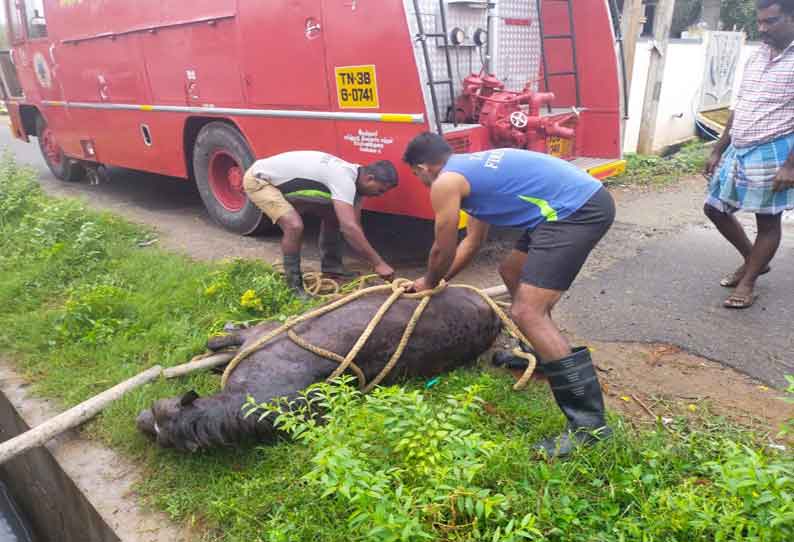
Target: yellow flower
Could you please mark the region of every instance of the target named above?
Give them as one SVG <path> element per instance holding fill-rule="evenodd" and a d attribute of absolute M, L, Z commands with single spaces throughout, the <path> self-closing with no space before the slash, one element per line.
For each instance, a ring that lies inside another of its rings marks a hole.
<path fill-rule="evenodd" d="M 631 400 L 631 398 L 627 396 L 623 396 L 619 397 L 625 402 L 630 402 Z"/>
<path fill-rule="evenodd" d="M 241 297 L 240 303 L 244 308 L 253 309 L 258 311 L 262 311 L 264 310 L 261 299 L 257 296 L 255 291 L 249 288 Z"/>
<path fill-rule="evenodd" d="M 213 296 L 218 292 L 219 288 L 217 284 L 213 284 L 208 287 L 205 290 L 204 294 L 209 297 Z"/>
<path fill-rule="evenodd" d="M 697 409 L 696 405 L 692 404 L 689 404 L 688 407 L 687 407 L 690 412 L 696 412 L 697 410 Z"/>

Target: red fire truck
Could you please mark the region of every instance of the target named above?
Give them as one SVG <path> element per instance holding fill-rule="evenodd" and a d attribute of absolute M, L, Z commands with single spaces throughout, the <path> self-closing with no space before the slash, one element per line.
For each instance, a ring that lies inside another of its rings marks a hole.
<path fill-rule="evenodd" d="M 620 172 L 621 78 L 619 40 L 608 0 L 122 0 L 4 0 L 11 51 L 0 54 L 0 71 L 14 135 L 26 141 L 35 136 L 48 165 L 57 178 L 70 181 L 105 164 L 195 180 L 210 215 L 224 227 L 246 234 L 255 231 L 263 218 L 259 210 L 248 201 L 242 189 L 242 174 L 254 159 L 296 149 L 319 149 L 359 163 L 388 158 L 398 164 L 406 143 L 419 132 L 433 130 L 443 134 L 459 153 L 508 146 L 548 152 L 574 161 L 598 178 Z M 370 210 L 424 218 L 432 217 L 426 189 L 401 165 L 399 189 L 369 203 Z"/>

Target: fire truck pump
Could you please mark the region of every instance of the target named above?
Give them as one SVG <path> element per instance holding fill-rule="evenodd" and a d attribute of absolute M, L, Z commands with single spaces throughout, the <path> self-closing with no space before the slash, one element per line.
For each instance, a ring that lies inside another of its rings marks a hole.
<path fill-rule="evenodd" d="M 578 115 L 576 111 L 561 117 L 542 117 L 540 113 L 541 108 L 554 102 L 555 96 L 552 92 L 534 92 L 529 82 L 520 93 L 504 90 L 504 84 L 493 75 L 479 74 L 472 74 L 464 79 L 462 94 L 457 98 L 454 111 L 450 111 L 450 115 L 454 115 L 456 122 L 480 124 L 487 128 L 490 145 L 497 147 L 511 147 L 546 152 L 546 137 L 555 136 L 570 140 L 574 138 Z"/>

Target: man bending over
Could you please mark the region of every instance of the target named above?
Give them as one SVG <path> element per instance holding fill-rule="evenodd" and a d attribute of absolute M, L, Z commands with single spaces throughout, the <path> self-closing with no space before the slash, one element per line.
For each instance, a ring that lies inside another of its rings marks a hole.
<path fill-rule="evenodd" d="M 501 265 L 499 271 L 512 296 L 512 317 L 534 348 L 539 361 L 538 369 L 548 377 L 554 397 L 569 421 L 563 435 L 540 442 L 536 447 L 550 456 L 567 456 L 577 445 L 594 443 L 612 433 L 606 424 L 602 391 L 587 347 L 572 348 L 551 318 L 552 309 L 571 285 L 591 251 L 609 229 L 614 219 L 615 209 L 612 197 L 596 180 L 567 162 L 544 154 L 516 149 L 497 149 L 480 153 L 454 155 L 445 140 L 436 134 L 426 133 L 415 137 L 403 156 L 414 172 L 431 190 L 431 200 L 435 215 L 435 239 L 425 276 L 414 283 L 415 292 L 433 288 L 443 279 L 451 280 L 470 263 L 487 236 L 490 225 L 523 229 L 525 233 L 512 252 Z M 461 209 L 470 215 L 467 237 L 457 246 L 458 214 Z M 530 345 L 520 345 L 528 352 Z"/>
<path fill-rule="evenodd" d="M 315 151 L 292 151 L 256 161 L 244 176 L 244 188 L 247 195 L 283 232 L 281 244 L 286 279 L 290 287 L 300 296 L 305 297 L 301 267 L 301 253 L 304 225 L 301 214 L 314 214 L 321 218 L 320 246 L 322 255 L 321 270 L 326 275 L 347 276 L 342 260 L 343 238 L 370 263 L 377 274 L 386 279 L 392 278 L 394 271 L 370 244 L 361 227 L 361 207 L 363 197 L 377 197 L 398 186 L 398 177 L 394 165 L 388 161 L 379 161 L 367 166 L 352 164 L 326 153 Z"/>

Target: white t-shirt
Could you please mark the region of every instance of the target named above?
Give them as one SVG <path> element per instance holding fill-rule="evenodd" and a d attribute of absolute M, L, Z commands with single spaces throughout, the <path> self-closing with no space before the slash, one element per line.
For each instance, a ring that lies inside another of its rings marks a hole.
<path fill-rule="evenodd" d="M 316 151 L 291 151 L 256 161 L 249 170 L 255 177 L 263 179 L 284 192 L 286 196 L 308 194 L 314 196 L 326 197 L 353 205 L 356 199 L 356 181 L 360 165 L 349 163 L 327 153 Z"/>

